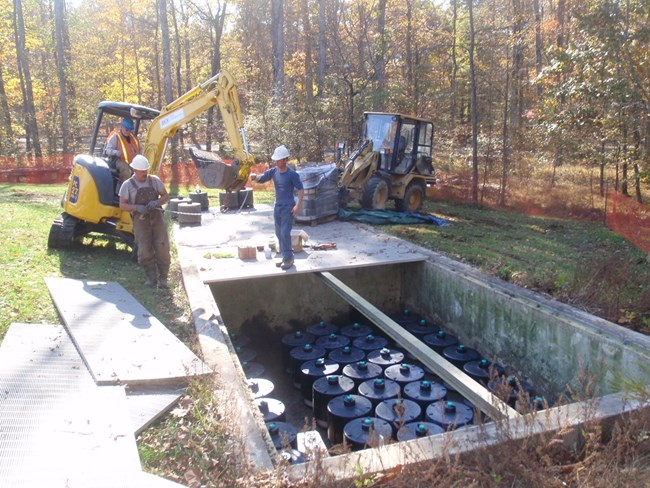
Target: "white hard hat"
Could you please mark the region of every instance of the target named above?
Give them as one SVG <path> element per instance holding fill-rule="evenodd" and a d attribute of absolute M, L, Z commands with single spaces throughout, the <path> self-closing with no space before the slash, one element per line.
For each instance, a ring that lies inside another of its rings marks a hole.
<path fill-rule="evenodd" d="M 271 158 L 274 161 L 276 161 L 289 158 L 289 152 L 287 148 L 283 145 L 279 145 L 281 146 L 276 147 L 273 154 Z"/>
<path fill-rule="evenodd" d="M 130 167 L 134 169 L 135 170 L 142 170 L 144 171 L 149 170 L 150 166 L 148 159 L 145 156 L 141 155 L 136 155 L 130 164 Z"/>

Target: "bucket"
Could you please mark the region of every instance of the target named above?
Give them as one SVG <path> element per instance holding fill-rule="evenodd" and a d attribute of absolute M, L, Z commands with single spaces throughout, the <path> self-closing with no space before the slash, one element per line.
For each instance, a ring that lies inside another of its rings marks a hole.
<path fill-rule="evenodd" d="M 484 359 L 480 360 L 470 361 L 463 365 L 463 370 L 476 381 L 485 385 L 491 380 L 503 375 L 505 372 L 504 368 L 500 365 Z"/>
<path fill-rule="evenodd" d="M 274 389 L 274 384 L 270 380 L 262 378 L 248 378 L 246 382 L 252 394 L 254 399 L 266 397 L 272 393 Z"/>
<path fill-rule="evenodd" d="M 323 428 L 327 428 L 327 406 L 331 400 L 339 396 L 348 394 L 353 392 L 355 385 L 351 379 L 342 375 L 330 375 L 325 377 L 317 379 L 313 384 L 313 400 L 312 405 L 314 417 L 318 426 Z"/>
<path fill-rule="evenodd" d="M 418 403 L 424 411 L 431 403 L 445 399 L 447 392 L 445 386 L 439 383 L 426 380 L 422 380 L 406 384 L 403 388 L 403 396 Z"/>
<path fill-rule="evenodd" d="M 247 361 L 248 362 L 254 361 L 257 356 L 257 352 L 251 348 L 239 346 L 235 346 L 235 352 L 241 362 Z"/>
<path fill-rule="evenodd" d="M 367 447 L 373 448 L 382 446 L 388 443 L 392 437 L 392 428 L 390 424 L 383 419 L 366 417 L 353 420 L 347 423 L 344 428 L 344 436 L 345 440 L 351 447 L 353 451 L 364 449 Z"/>
<path fill-rule="evenodd" d="M 315 324 L 308 326 L 306 331 L 318 337 L 324 336 L 328 335 L 332 333 L 338 333 L 339 329 L 339 326 L 329 323 L 322 321 Z"/>
<path fill-rule="evenodd" d="M 282 347 L 281 345 L 282 362 L 284 369 L 287 373 L 291 373 L 290 357 L 290 353 L 292 349 L 309 343 L 313 343 L 315 339 L 314 335 L 298 330 L 291 333 L 289 333 L 283 336 L 281 340 Z"/>
<path fill-rule="evenodd" d="M 283 422 L 268 422 L 266 425 L 274 445 L 277 450 L 280 450 L 289 447 L 296 449 L 297 447 L 297 429 L 289 423 Z"/>
<path fill-rule="evenodd" d="M 356 386 L 358 386 L 365 381 L 374 379 L 380 377 L 383 371 L 380 366 L 362 360 L 358 362 L 349 364 L 343 367 L 343 374 L 353 380 Z"/>
<path fill-rule="evenodd" d="M 176 198 L 171 198 L 168 202 L 167 206 L 167 210 L 170 212 L 172 220 L 173 219 L 177 219 L 178 215 L 177 213 L 178 211 L 178 205 L 181 203 L 185 203 L 189 201 L 185 199 L 181 196 L 180 196 Z"/>
<path fill-rule="evenodd" d="M 396 437 L 398 442 L 400 442 L 444 433 L 446 431 L 440 426 L 431 422 L 413 422 L 403 425 L 398 431 Z"/>
<path fill-rule="evenodd" d="M 392 380 L 399 384 L 401 387 L 413 381 L 419 381 L 423 379 L 425 374 L 423 369 L 416 365 L 405 363 L 400 363 L 387 367 L 384 372 L 385 378 Z"/>
<path fill-rule="evenodd" d="M 290 352 L 290 366 L 294 387 L 300 390 L 300 367 L 304 362 L 321 358 L 325 356 L 325 350 L 321 347 L 313 345 L 310 343 L 293 348 Z"/>
<path fill-rule="evenodd" d="M 441 355 L 443 351 L 446 347 L 454 346 L 458 344 L 457 336 L 450 334 L 443 330 L 439 330 L 433 334 L 425 335 L 422 339 L 422 341 L 435 351 Z"/>
<path fill-rule="evenodd" d="M 261 398 L 253 400 L 262 414 L 265 422 L 285 422 L 285 414 L 286 408 L 284 403 L 279 400 L 271 398 Z"/>
<path fill-rule="evenodd" d="M 192 203 L 178 203 L 178 211 L 177 218 L 179 225 L 201 225 L 201 208 L 199 203 L 190 202 Z"/>
<path fill-rule="evenodd" d="M 309 407 L 312 408 L 313 394 L 312 389 L 313 385 L 316 380 L 325 376 L 334 375 L 338 373 L 340 368 L 339 364 L 327 359 L 321 357 L 317 359 L 308 361 L 303 363 L 300 368 L 300 389 L 304 404 Z"/>
<path fill-rule="evenodd" d="M 353 346 L 359 349 L 363 350 L 367 352 L 383 348 L 388 346 L 388 340 L 384 338 L 373 334 L 370 334 L 364 337 L 360 337 L 353 340 Z"/>
<path fill-rule="evenodd" d="M 421 338 L 425 336 L 436 332 L 437 328 L 431 323 L 424 319 L 420 319 L 420 320 L 416 322 L 411 322 L 403 327 L 412 334 L 419 338 Z"/>
<path fill-rule="evenodd" d="M 250 361 L 242 361 L 241 363 L 244 373 L 247 379 L 248 378 L 261 377 L 265 371 L 265 367 L 261 364 L 257 362 Z"/>
<path fill-rule="evenodd" d="M 208 194 L 205 192 L 198 191 L 196 192 L 190 192 L 189 197 L 191 201 L 200 204 L 201 211 L 207 211 L 209 208 L 209 203 Z"/>
<path fill-rule="evenodd" d="M 481 355 L 477 350 L 468 347 L 463 344 L 458 344 L 460 345 L 446 347 L 443 351 L 442 356 L 456 366 L 462 369 L 464 364 L 467 362 L 481 359 Z"/>
<path fill-rule="evenodd" d="M 332 333 L 326 336 L 322 336 L 316 339 L 316 345 L 324 348 L 328 353 L 333 350 L 350 345 L 350 339 L 343 335 L 339 335 L 335 333 Z"/>
<path fill-rule="evenodd" d="M 329 351 L 328 358 L 340 364 L 342 368 L 349 364 L 355 363 L 364 360 L 366 356 L 365 352 L 359 349 L 349 346 L 345 346 L 340 348 Z"/>
<path fill-rule="evenodd" d="M 401 363 L 404 359 L 404 353 L 398 350 L 385 347 L 380 349 L 369 352 L 367 356 L 367 361 L 371 363 L 376 364 L 380 366 L 385 370 L 386 368 L 395 364 Z"/>
<path fill-rule="evenodd" d="M 447 401 L 442 400 L 431 404 L 426 408 L 425 419 L 430 422 L 436 423 L 446 430 L 451 430 L 473 423 L 474 410 L 467 405 L 461 402 Z"/>
<path fill-rule="evenodd" d="M 339 444 L 343 442 L 343 433 L 345 425 L 350 421 L 356 419 L 366 417 L 371 414 L 373 408 L 370 400 L 359 395 L 349 394 L 336 397 L 329 402 L 327 406 L 327 416 L 328 422 L 327 432 L 328 440 L 333 444 Z"/>
<path fill-rule="evenodd" d="M 373 380 L 367 380 L 361 383 L 358 388 L 358 393 L 371 401 L 375 408 L 381 401 L 397 398 L 400 393 L 400 385 L 392 380 L 380 378 L 377 378 Z"/>
<path fill-rule="evenodd" d="M 373 328 L 370 326 L 356 322 L 340 329 L 340 334 L 345 336 L 353 340 L 359 337 L 364 337 L 368 335 L 373 333 Z"/>
<path fill-rule="evenodd" d="M 388 422 L 393 427 L 393 435 L 395 435 L 400 428 L 407 423 L 421 420 L 422 416 L 422 408 L 416 402 L 406 399 L 398 398 L 380 402 L 375 409 L 375 416 Z"/>
<path fill-rule="evenodd" d="M 515 408 L 518 400 L 523 400 L 525 404 L 534 394 L 534 389 L 531 384 L 514 376 L 509 376 L 507 377 L 499 377 L 488 382 L 488 389 L 498 397 L 505 401 L 511 406 Z"/>

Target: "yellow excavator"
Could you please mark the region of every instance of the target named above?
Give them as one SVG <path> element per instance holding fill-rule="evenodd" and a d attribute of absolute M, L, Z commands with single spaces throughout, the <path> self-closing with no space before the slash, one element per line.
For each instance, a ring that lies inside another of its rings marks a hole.
<path fill-rule="evenodd" d="M 104 101 L 100 103 L 88 154 L 75 155 L 68 185 L 62 199 L 63 213 L 53 221 L 48 238 L 48 248 L 69 248 L 76 238 L 93 232 L 117 236 L 133 248 L 134 240 L 131 213 L 120 210 L 117 192 L 117 171 L 102 157 L 103 145 L 97 141 L 104 115 L 133 119 L 135 136 L 142 129 L 143 121 L 150 121 L 142 152 L 150 163 L 149 173 L 158 174 L 164 158 L 167 144 L 179 129 L 212 107 L 218 105 L 225 128 L 227 137 L 235 156 L 232 164 L 226 164 L 204 151 L 189 149 L 204 187 L 224 189 L 228 192 L 238 191 L 245 186 L 251 167 L 256 163 L 249 151 L 243 124 L 243 119 L 234 77 L 223 71 L 194 88 L 159 111 L 151 108 L 129 103 Z"/>

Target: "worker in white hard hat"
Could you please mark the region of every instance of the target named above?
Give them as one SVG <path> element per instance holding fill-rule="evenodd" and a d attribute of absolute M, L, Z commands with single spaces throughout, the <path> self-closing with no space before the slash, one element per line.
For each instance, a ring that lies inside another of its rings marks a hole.
<path fill-rule="evenodd" d="M 271 158 L 276 165 L 259 176 L 255 174 L 250 175 L 250 180 L 263 183 L 272 179 L 274 184 L 275 192 L 275 202 L 274 213 L 275 233 L 279 243 L 282 260 L 275 265 L 286 271 L 294 265 L 294 255 L 291 240 L 291 233 L 294 217 L 300 209 L 304 194 L 303 185 L 297 172 L 288 166 L 290 151 L 282 144 L 276 148 Z M 296 200 L 293 193 L 298 195 Z"/>
<path fill-rule="evenodd" d="M 163 217 L 162 206 L 169 201 L 169 195 L 164 185 L 158 176 L 149 174 L 150 165 L 148 159 L 141 155 L 136 155 L 130 165 L 134 173 L 130 178 L 123 183 L 119 191 L 120 203 L 120 210 L 132 212 L 133 224 L 133 230 L 137 247 L 138 263 L 145 269 L 146 277 L 145 286 L 168 289 L 168 279 L 170 264 L 170 247 L 167 227 Z"/>

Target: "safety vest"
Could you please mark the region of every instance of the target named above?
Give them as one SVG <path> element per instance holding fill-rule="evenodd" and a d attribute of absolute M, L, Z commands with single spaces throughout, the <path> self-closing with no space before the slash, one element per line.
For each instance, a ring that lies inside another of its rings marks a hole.
<path fill-rule="evenodd" d="M 136 136 L 132 134 L 128 143 L 124 136 L 122 136 L 119 130 L 114 130 L 108 135 L 107 142 L 114 135 L 116 135 L 119 147 L 122 153 L 122 160 L 128 164 L 132 161 L 133 157 L 139 153 L 139 144 Z"/>

